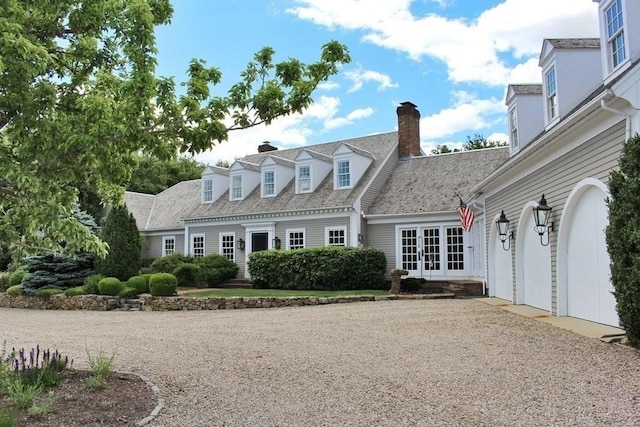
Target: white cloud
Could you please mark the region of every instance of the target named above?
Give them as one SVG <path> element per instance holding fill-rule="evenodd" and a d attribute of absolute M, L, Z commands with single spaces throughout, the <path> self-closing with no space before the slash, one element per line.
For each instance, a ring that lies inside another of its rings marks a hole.
<path fill-rule="evenodd" d="M 504 103 L 500 100 L 495 98 L 485 99 L 475 99 L 468 93 L 460 91 L 452 94 L 454 101 L 452 106 L 430 116 L 424 117 L 420 120 L 420 128 L 421 138 L 427 140 L 432 139 L 445 138 L 460 132 L 467 132 L 471 134 L 492 125 L 496 117 L 503 118 L 506 113 Z"/>
<path fill-rule="evenodd" d="M 362 32 L 364 41 L 407 54 L 416 61 L 426 56 L 440 61 L 447 65 L 449 80 L 456 82 L 478 82 L 490 85 L 503 85 L 511 75 L 511 63 L 538 55 L 544 37 L 597 37 L 597 7 L 587 0 L 540 0 L 533 2 L 529 0 L 505 0 L 473 19 L 449 18 L 432 13 L 424 16 L 414 16 L 410 10 L 411 0 L 387 0 L 379 2 L 356 0 L 296 0 L 297 6 L 287 10 L 299 18 L 332 29 L 337 28 Z"/>
<path fill-rule="evenodd" d="M 360 119 L 366 118 L 370 116 L 374 113 L 374 109 L 370 107 L 369 108 L 359 109 L 354 110 L 345 117 L 340 117 L 327 120 L 324 124 L 325 129 L 330 130 L 351 124 Z"/>
<path fill-rule="evenodd" d="M 327 82 L 322 82 L 318 84 L 318 89 L 320 90 L 329 91 L 334 90 L 340 87 L 340 86 L 337 82 L 333 81 L 325 81 Z"/>
<path fill-rule="evenodd" d="M 393 82 L 390 76 L 380 73 L 380 72 L 359 68 L 354 70 L 344 72 L 345 77 L 353 82 L 353 85 L 348 89 L 347 93 L 355 92 L 361 89 L 365 83 L 372 82 L 378 83 L 377 91 L 389 88 L 394 88 L 398 87 L 398 83 Z"/>

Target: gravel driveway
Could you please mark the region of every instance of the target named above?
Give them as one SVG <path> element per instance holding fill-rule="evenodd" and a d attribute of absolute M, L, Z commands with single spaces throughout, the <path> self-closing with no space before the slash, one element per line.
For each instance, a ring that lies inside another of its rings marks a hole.
<path fill-rule="evenodd" d="M 9 347 L 36 346 L 55 348 L 75 359 L 75 367 L 86 367 L 86 349 L 112 351 L 117 348 L 117 370 L 140 372 L 159 386 L 168 403 L 151 426 L 316 426 L 320 425 L 389 426 L 631 426 L 640 424 L 640 352 L 617 345 L 607 344 L 472 300 L 406 300 L 268 309 L 227 310 L 200 312 L 76 312 L 0 309 L 0 339 L 6 339 Z"/>

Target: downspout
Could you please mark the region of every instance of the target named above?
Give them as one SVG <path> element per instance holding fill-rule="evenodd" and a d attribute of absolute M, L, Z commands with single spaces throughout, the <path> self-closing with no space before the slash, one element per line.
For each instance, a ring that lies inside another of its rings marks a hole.
<path fill-rule="evenodd" d="M 620 110 L 615 109 L 611 107 L 606 104 L 606 98 L 611 98 L 615 97 L 615 93 L 610 89 L 605 90 L 606 97 L 600 100 L 600 104 L 602 109 L 616 115 L 624 116 L 625 120 L 625 141 L 628 141 L 631 137 L 631 115 L 627 114 Z"/>

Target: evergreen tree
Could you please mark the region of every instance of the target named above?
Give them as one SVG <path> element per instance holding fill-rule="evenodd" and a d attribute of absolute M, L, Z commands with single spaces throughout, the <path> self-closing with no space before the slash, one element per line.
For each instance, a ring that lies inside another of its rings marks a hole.
<path fill-rule="evenodd" d="M 606 230 L 606 239 L 611 261 L 611 278 L 617 303 L 617 311 L 622 325 L 625 329 L 630 344 L 636 347 L 640 347 L 640 135 L 637 134 L 624 144 L 619 164 L 619 169 L 611 172 L 609 185 L 611 196 L 608 201 L 609 215 L 609 224 Z"/>
<path fill-rule="evenodd" d="M 116 277 L 124 282 L 137 274 L 140 267 L 141 259 L 141 242 L 139 232 L 133 215 L 128 212 L 126 206 L 116 206 L 111 209 L 102 228 L 101 239 L 109 245 L 109 251 L 107 256 L 103 259 L 98 259 L 97 264 L 97 271 L 101 274 L 108 277 Z"/>

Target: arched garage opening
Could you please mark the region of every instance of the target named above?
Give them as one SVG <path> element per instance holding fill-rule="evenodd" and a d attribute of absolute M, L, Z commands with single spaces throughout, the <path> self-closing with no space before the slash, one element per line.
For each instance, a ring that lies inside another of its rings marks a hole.
<path fill-rule="evenodd" d="M 595 178 L 586 178 L 579 182 L 569 195 L 561 220 L 558 238 L 558 314 L 574 317 L 618 327 L 619 321 L 616 309 L 616 302 L 610 277 L 610 260 L 606 245 L 605 230 L 608 223 L 608 211 L 606 203 L 608 192 L 607 186 Z"/>
<path fill-rule="evenodd" d="M 489 276 L 490 296 L 493 296 L 513 302 L 513 284 L 512 247 L 505 251 L 501 242 L 497 236 L 498 232 L 496 222 L 499 216 L 497 214 L 493 221 L 490 233 L 489 248 Z"/>
<path fill-rule="evenodd" d="M 516 240 L 516 304 L 524 304 L 551 312 L 552 291 L 551 280 L 551 253 L 550 246 L 541 245 L 539 236 L 534 229 L 535 224 L 531 208 L 537 206 L 537 202 L 531 201 L 524 206 L 519 219 Z"/>

